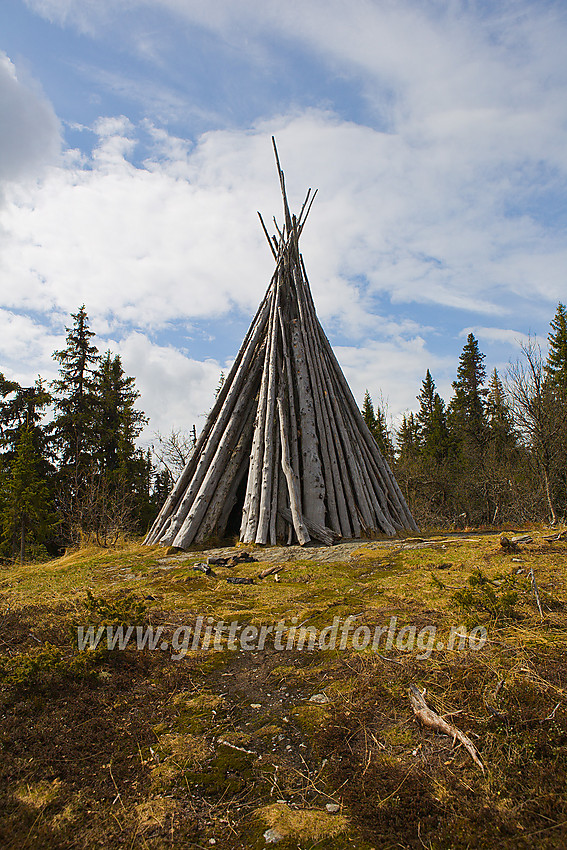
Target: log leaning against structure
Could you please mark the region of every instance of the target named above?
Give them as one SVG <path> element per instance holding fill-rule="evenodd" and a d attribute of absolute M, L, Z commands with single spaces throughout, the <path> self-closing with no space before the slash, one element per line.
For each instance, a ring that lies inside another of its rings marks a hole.
<path fill-rule="evenodd" d="M 277 541 L 307 543 L 313 538 L 329 545 L 336 539 L 385 534 L 391 536 L 402 530 L 418 530 L 392 472 L 365 423 L 317 316 L 298 242 L 316 193 L 309 190 L 299 216 L 290 215 L 283 174 L 274 141 L 274 150 L 283 199 L 285 225 L 271 238 L 260 215 L 260 219 L 276 263 L 272 280 L 187 464 L 144 541 L 183 548 L 210 537 L 239 532 L 241 542 L 274 545 Z"/>

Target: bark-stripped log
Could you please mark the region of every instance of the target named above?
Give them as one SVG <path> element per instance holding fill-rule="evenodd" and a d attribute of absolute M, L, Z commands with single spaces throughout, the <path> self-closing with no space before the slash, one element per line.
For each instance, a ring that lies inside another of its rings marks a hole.
<path fill-rule="evenodd" d="M 311 520 L 324 526 L 325 516 L 325 488 L 319 451 L 319 444 L 315 422 L 315 415 L 313 397 L 306 359 L 301 329 L 298 319 L 293 319 L 292 324 L 292 346 L 294 362 L 295 377 L 297 384 L 299 403 L 299 413 L 301 424 L 300 444 L 301 448 L 301 464 L 302 492 L 304 513 Z"/>
<path fill-rule="evenodd" d="M 262 344 L 271 304 L 272 281 L 267 293 L 245 338 L 236 360 L 227 377 L 190 458 L 186 466 L 145 539 L 146 544 L 156 543 L 164 533 L 164 525 L 174 518 L 185 495 L 187 485 L 191 482 L 202 456 L 204 448 L 209 440 L 213 444 L 220 438 L 230 418 L 237 399 L 242 392 L 243 386 L 252 363 L 258 356 L 258 349 Z"/>
<path fill-rule="evenodd" d="M 304 516 L 303 521 L 307 530 L 311 537 L 327 545 L 332 545 L 335 540 L 339 537 L 333 530 L 319 525 L 311 521 Z M 289 523 L 292 522 L 292 512 L 287 508 L 280 508 L 279 512 L 283 518 Z"/>
<path fill-rule="evenodd" d="M 282 400 L 279 398 L 277 399 L 280 430 L 280 435 L 282 456 L 281 461 L 283 471 L 287 481 L 293 526 L 299 542 L 302 545 L 310 541 L 310 537 L 304 523 L 301 508 L 301 500 L 299 482 L 298 476 L 294 472 L 290 464 L 289 446 L 287 440 L 287 428 Z"/>
<path fill-rule="evenodd" d="M 190 488 L 188 488 L 187 502 L 191 505 L 189 510 L 184 516 L 180 512 L 180 518 L 172 525 L 163 544 L 184 548 L 190 545 L 206 512 L 215 489 L 226 467 L 228 459 L 242 428 L 246 415 L 249 396 L 243 393 L 235 406 L 230 422 L 216 447 L 216 451 L 208 463 L 205 474 L 200 478 L 195 477 L 193 486 L 197 492 L 190 500 Z M 251 395 L 255 395 L 255 389 L 259 375 L 260 361 L 250 372 L 245 387 L 248 387 Z M 204 459 L 210 457 L 206 452 Z"/>
<path fill-rule="evenodd" d="M 268 382 L 266 400 L 266 412 L 263 437 L 264 445 L 260 495 L 260 502 L 258 512 L 258 520 L 255 538 L 255 543 L 264 544 L 268 541 L 272 503 L 272 486 L 274 463 L 274 447 L 275 411 L 278 376 L 278 348 L 279 326 L 278 316 L 279 298 L 279 287 L 274 302 L 274 311 L 272 320 L 269 361 L 267 365 L 268 375 Z"/>

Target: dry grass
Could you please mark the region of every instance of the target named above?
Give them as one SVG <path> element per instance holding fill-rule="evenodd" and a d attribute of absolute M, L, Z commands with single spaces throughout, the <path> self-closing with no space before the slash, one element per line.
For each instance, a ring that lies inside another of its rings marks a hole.
<path fill-rule="evenodd" d="M 265 848 L 267 829 L 279 833 L 278 848 L 427 848 L 431 850 L 555 848 L 567 845 L 567 585 L 567 542 L 546 543 L 539 528 L 515 560 L 501 550 L 497 534 L 438 536 L 425 545 L 411 540 L 353 545 L 288 561 L 284 551 L 279 582 L 273 576 L 249 585 L 229 585 L 226 575 L 254 576 L 275 557 L 206 576 L 190 568 L 203 554 L 191 551 L 185 560 L 131 543 L 117 551 L 87 548 L 50 563 L 0 571 L 0 845 L 4 848 L 208 848 Z M 163 627 L 168 638 L 179 625 L 193 625 L 198 615 L 260 626 L 284 620 L 284 641 L 300 623 L 318 631 L 351 614 L 357 626 L 384 627 L 395 617 L 397 628 L 435 626 L 438 633 L 427 657 L 398 643 L 373 650 L 277 650 L 271 637 L 260 651 L 200 651 L 175 662 L 169 652 L 143 650 L 78 652 L 74 630 L 79 623 L 138 621 Z M 460 746 L 416 727 L 407 694 L 410 683 L 426 689 L 428 704 L 442 715 L 458 712 L 451 721 L 473 738 L 487 770 L 484 776 Z M 486 627 L 488 638 L 482 649 L 437 647 L 456 625 Z M 530 569 L 536 577 L 545 615 L 540 618 L 530 580 Z M 328 814 L 326 803 L 340 804 L 340 814 Z M 324 693 L 325 704 L 310 702 L 312 695 Z"/>

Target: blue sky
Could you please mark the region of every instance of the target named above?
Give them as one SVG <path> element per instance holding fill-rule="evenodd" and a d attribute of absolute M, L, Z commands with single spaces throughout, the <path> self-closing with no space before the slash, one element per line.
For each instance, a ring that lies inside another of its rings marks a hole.
<path fill-rule="evenodd" d="M 119 352 L 142 393 L 140 403 L 151 418 L 146 435 L 202 424 L 221 370 L 230 364 L 271 275 L 272 260 L 257 220 L 256 209 L 268 220 L 281 210 L 269 136 L 276 135 L 292 204 L 298 208 L 309 185 L 320 189 L 302 243 L 318 313 L 358 400 L 366 389 L 385 398 L 394 417 L 412 408 L 427 367 L 447 400 L 466 333 L 474 331 L 490 366 L 504 370 L 529 332 L 544 340 L 559 299 L 566 301 L 567 2 L 432 0 L 288 0 L 122 0 L 1 0 L 0 17 L 0 371 L 22 381 L 55 377 L 51 351 L 62 346 L 69 313 L 85 302 L 100 348 Z"/>

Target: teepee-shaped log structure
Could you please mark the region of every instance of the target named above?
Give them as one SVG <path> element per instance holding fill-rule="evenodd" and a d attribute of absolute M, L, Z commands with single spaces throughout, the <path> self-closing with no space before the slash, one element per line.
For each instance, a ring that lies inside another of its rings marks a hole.
<path fill-rule="evenodd" d="M 274 141 L 274 148 L 284 204 L 284 224 L 271 239 L 260 216 L 276 265 L 272 280 L 187 464 L 144 541 L 185 548 L 192 543 L 239 530 L 243 543 L 274 544 L 279 540 L 304 544 L 313 538 L 329 545 L 336 539 L 383 533 L 392 536 L 400 530 L 418 530 L 390 469 L 369 432 L 325 334 L 318 320 L 298 242 L 315 196 L 310 189 L 298 217 L 290 215 L 282 172 Z"/>

